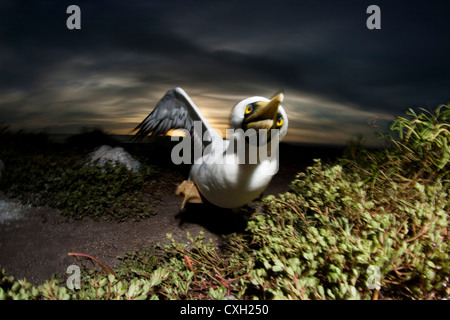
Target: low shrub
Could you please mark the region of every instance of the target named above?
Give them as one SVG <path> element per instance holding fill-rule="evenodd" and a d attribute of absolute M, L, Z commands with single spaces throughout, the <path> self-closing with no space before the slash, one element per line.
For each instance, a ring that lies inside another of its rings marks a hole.
<path fill-rule="evenodd" d="M 0 185 L 0 190 L 10 197 L 19 199 L 36 206 L 48 206 L 59 209 L 63 215 L 77 219 L 88 216 L 95 219 L 100 218 L 123 220 L 144 218 L 155 214 L 154 208 L 158 201 L 154 191 L 158 188 L 155 179 L 159 173 L 159 169 L 151 165 L 143 165 L 141 173 L 131 173 L 126 167 L 118 165 L 92 166 L 86 165 L 85 154 L 76 154 L 65 146 L 56 151 L 54 145 L 52 148 L 32 151 L 11 149 L 6 148 L 0 151 L 0 156 L 5 164 L 5 170 Z"/>
<path fill-rule="evenodd" d="M 450 270 L 450 253 L 447 233 L 448 221 L 448 194 L 441 183 L 419 184 L 395 183 L 383 185 L 375 196 L 357 173 L 347 173 L 341 165 L 325 166 L 318 162 L 292 182 L 292 191 L 279 196 L 265 198 L 266 210 L 271 215 L 259 216 L 248 225 L 253 234 L 252 241 L 261 244 L 257 251 L 257 264 L 251 275 L 252 283 L 262 289 L 265 297 L 276 298 L 309 299 L 367 299 L 378 296 L 379 291 L 386 298 L 430 299 L 448 296 L 448 286 Z"/>

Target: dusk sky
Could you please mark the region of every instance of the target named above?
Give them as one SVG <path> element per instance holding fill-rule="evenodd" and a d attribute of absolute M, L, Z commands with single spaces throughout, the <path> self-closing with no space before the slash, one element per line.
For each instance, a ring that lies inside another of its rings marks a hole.
<path fill-rule="evenodd" d="M 0 122 L 14 129 L 41 130 L 51 133 L 78 133 L 82 127 L 100 127 L 109 133 L 128 134 L 144 119 L 167 90 L 178 86 L 184 88 L 215 127 L 222 130 L 228 127 L 231 109 L 238 101 L 251 96 L 271 97 L 280 91 L 285 93 L 284 106 L 289 118 L 287 141 L 309 143 L 344 144 L 361 132 L 372 139 L 374 130 L 368 123 L 375 118 L 384 119 L 402 115 L 407 108 L 419 106 L 432 109 L 450 101 L 450 5 L 448 1 L 283 1 L 169 1 L 138 0 L 134 1 L 66 1 L 62 0 L 38 1 L 0 0 Z M 78 5 L 81 10 L 81 29 L 68 30 L 66 23 L 71 14 L 66 13 L 68 5 Z M 381 11 L 381 29 L 368 29 L 366 23 L 371 14 L 365 13 L 369 5 L 378 5 Z M 387 121 L 379 120 L 380 126 L 385 126 Z"/>

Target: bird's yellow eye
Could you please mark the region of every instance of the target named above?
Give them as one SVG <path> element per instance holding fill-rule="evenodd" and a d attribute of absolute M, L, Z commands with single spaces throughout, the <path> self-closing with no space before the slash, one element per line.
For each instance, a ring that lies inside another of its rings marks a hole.
<path fill-rule="evenodd" d="M 281 127 L 282 126 L 284 121 L 283 122 L 283 118 L 279 118 L 276 123 L 276 126 Z"/>
<path fill-rule="evenodd" d="M 253 110 L 253 106 L 252 105 L 248 105 L 245 110 L 245 114 L 250 114 Z"/>

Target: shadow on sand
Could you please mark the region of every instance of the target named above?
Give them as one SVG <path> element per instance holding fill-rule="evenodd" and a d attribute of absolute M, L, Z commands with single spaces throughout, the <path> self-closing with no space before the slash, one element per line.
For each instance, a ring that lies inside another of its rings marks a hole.
<path fill-rule="evenodd" d="M 240 209 L 227 209 L 218 207 L 208 203 L 203 203 L 201 204 L 188 204 L 178 213 L 176 217 L 179 221 L 179 225 L 181 226 L 185 223 L 194 223 L 199 225 L 211 232 L 218 235 L 225 235 L 233 233 L 239 233 L 244 232 L 247 226 L 249 218 L 255 210 L 248 206 L 246 206 Z"/>

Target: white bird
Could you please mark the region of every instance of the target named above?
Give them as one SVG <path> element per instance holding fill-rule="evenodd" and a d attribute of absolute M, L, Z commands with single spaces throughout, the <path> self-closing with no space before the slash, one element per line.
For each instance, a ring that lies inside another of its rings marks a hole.
<path fill-rule="evenodd" d="M 278 142 L 282 140 L 287 133 L 288 123 L 287 115 L 281 104 L 284 98 L 283 93 L 279 93 L 271 99 L 260 97 L 251 97 L 239 102 L 234 108 L 231 115 L 231 127 L 233 131 L 224 139 L 209 123 L 192 100 L 182 88 L 173 88 L 160 100 L 152 112 L 135 128 L 139 130 L 135 135 L 141 139 L 148 135 L 163 135 L 173 129 L 185 129 L 191 137 L 194 144 L 194 149 L 201 152 L 194 152 L 194 162 L 190 170 L 189 179 L 180 184 L 177 190 L 177 194 L 184 194 L 183 206 L 187 203 L 200 203 L 205 199 L 214 205 L 225 208 L 238 208 L 259 197 L 267 187 L 278 168 Z"/>

